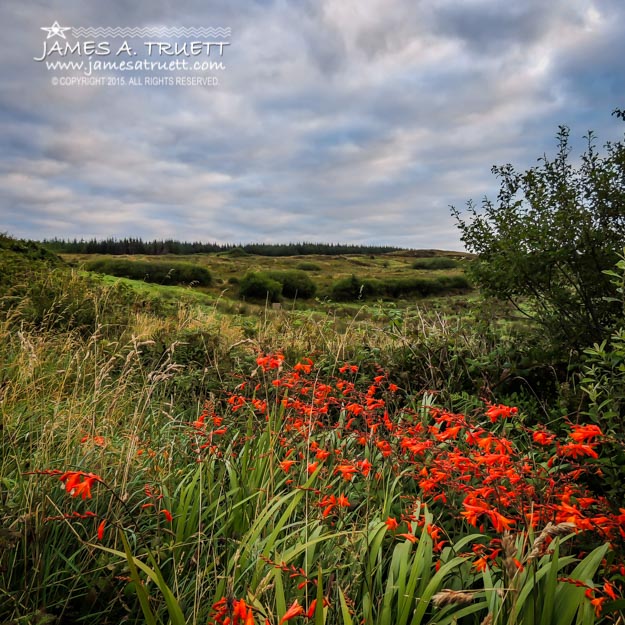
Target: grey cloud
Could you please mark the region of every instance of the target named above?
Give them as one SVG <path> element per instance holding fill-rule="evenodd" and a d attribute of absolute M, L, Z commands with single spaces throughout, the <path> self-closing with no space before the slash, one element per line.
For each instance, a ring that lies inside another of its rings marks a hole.
<path fill-rule="evenodd" d="M 0 227 L 24 236 L 144 236 L 231 241 L 266 240 L 317 240 L 377 242 L 411 246 L 455 248 L 461 245 L 447 206 L 497 192 L 490 165 L 510 161 L 521 167 L 532 165 L 540 154 L 552 151 L 558 122 L 570 123 L 574 135 L 596 127 L 602 140 L 618 137 L 623 131 L 608 114 L 625 94 L 622 64 L 624 11 L 616 0 L 601 3 L 584 0 L 506 4 L 494 1 L 328 0 L 205 3 L 195 0 L 181 8 L 170 2 L 141 2 L 122 0 L 93 4 L 69 0 L 27 4 L 9 0 L 0 7 L 0 19 L 8 25 L 0 97 Z M 227 25 L 233 28 L 232 45 L 226 54 L 227 66 L 218 88 L 52 88 L 42 67 L 31 60 L 43 41 L 40 27 L 55 20 L 71 25 Z"/>

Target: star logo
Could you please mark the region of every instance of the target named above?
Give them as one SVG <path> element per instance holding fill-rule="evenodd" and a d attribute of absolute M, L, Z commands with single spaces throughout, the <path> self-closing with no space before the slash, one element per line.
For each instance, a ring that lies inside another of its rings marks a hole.
<path fill-rule="evenodd" d="M 66 39 L 65 31 L 72 29 L 69 27 L 61 27 L 56 20 L 51 27 L 41 27 L 41 31 L 42 30 L 49 32 L 46 39 L 56 36 Z"/>

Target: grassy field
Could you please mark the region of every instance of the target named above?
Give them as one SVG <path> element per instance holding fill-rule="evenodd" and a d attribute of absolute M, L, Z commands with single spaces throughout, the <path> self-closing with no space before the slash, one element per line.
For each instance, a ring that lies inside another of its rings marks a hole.
<path fill-rule="evenodd" d="M 216 254 L 200 254 L 185 256 L 121 256 L 116 258 L 149 262 L 163 261 L 192 263 L 208 268 L 213 276 L 213 284 L 209 287 L 196 287 L 195 290 L 209 294 L 215 297 L 238 298 L 237 284 L 246 273 L 296 270 L 306 272 L 317 286 L 317 297 L 322 300 L 330 298 L 332 285 L 338 280 L 355 275 L 364 278 L 385 281 L 410 277 L 436 278 L 442 276 L 452 276 L 463 275 L 465 266 L 470 260 L 470 256 L 462 253 L 446 252 L 436 252 L 435 258 L 448 258 L 457 263 L 456 267 L 441 269 L 412 268 L 417 259 L 414 252 L 396 253 L 375 256 L 357 255 L 335 257 L 318 255 L 283 257 L 273 257 L 249 255 L 239 256 L 226 253 Z M 79 267 L 87 262 L 104 257 L 99 255 L 86 255 L 66 254 L 61 256 L 71 265 Z M 314 307 L 314 302 L 306 302 L 306 308 Z M 428 258 L 421 259 L 426 264 L 432 259 Z"/>
<path fill-rule="evenodd" d="M 80 268 L 86 257 L 65 257 L 71 268 L 33 246 L 0 239 L 0 417 L 0 623 L 111 623 L 294 624 L 439 625 L 564 625 L 621 622 L 625 534 L 615 433 L 586 420 L 573 407 L 581 390 L 552 376 L 549 367 L 528 366 L 539 338 L 503 306 L 482 304 L 475 293 L 389 301 L 371 299 L 338 304 L 328 298 L 333 282 L 355 274 L 387 281 L 417 274 L 454 274 L 463 268 L 414 269 L 414 256 L 273 258 L 208 255 L 172 259 L 204 264 L 213 276 L 210 287 L 168 286 L 91 274 Z M 281 309 L 240 299 L 234 282 L 248 271 L 305 270 L 319 286 L 315 300 L 282 303 Z"/>

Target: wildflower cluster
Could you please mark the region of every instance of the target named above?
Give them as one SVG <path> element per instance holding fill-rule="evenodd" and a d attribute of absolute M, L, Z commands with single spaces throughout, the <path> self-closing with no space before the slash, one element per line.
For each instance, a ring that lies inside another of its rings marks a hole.
<path fill-rule="evenodd" d="M 417 542 L 418 529 L 423 527 L 424 518 L 414 514 L 415 507 L 425 504 L 438 521 L 425 527 L 439 553 L 452 538 L 466 533 L 467 524 L 490 536 L 490 543 L 474 543 L 470 550 L 476 571 L 503 566 L 500 535 L 506 532 L 538 532 L 545 527 L 570 527 L 573 532 L 589 531 L 594 538 L 615 543 L 625 541 L 625 508 L 618 509 L 588 486 L 601 472 L 597 462 L 605 436 L 597 425 L 571 425 L 567 434 L 559 436 L 543 426 L 525 428 L 516 407 L 487 404 L 481 416 L 465 416 L 431 406 L 425 410 L 410 406 L 398 396 L 400 390 L 382 371 L 363 389 L 357 366 L 345 363 L 332 381 L 323 381 L 310 358 L 286 372 L 281 355 L 263 355 L 257 361 L 264 381 L 247 380 L 227 399 L 233 415 L 242 411 L 268 423 L 274 414 L 282 415 L 274 432 L 276 443 L 275 463 L 285 478 L 275 487 L 286 489 L 307 489 L 315 503 L 319 521 L 343 528 L 357 528 L 364 506 L 384 508 L 384 483 L 391 478 L 400 482 L 403 498 L 384 519 L 387 530 L 398 540 Z M 218 427 L 221 434 L 227 433 L 220 418 L 205 411 L 193 425 L 206 439 L 201 451 L 219 456 L 232 449 L 232 439 L 205 427 L 207 423 Z M 554 536 L 545 534 L 540 547 L 542 554 Z"/>
<path fill-rule="evenodd" d="M 261 492 L 267 508 L 281 500 L 290 501 L 288 514 L 277 523 L 276 536 L 290 513 L 294 538 L 306 523 L 306 534 L 358 537 L 367 531 L 377 532 L 376 543 L 403 548 L 408 555 L 425 541 L 438 561 L 431 567 L 444 570 L 450 557 L 462 558 L 473 575 L 497 575 L 509 581 L 542 558 L 556 538 L 568 536 L 583 551 L 606 541 L 616 548 L 602 567 L 603 586 L 585 583 L 586 599 L 597 614 L 620 593 L 625 565 L 620 547 L 625 543 L 625 509 L 607 500 L 594 485 L 601 479 L 602 443 L 609 439 L 596 424 L 572 424 L 563 432 L 554 432 L 543 425 L 526 427 L 516 407 L 488 403 L 471 415 L 456 414 L 440 407 L 416 404 L 381 369 L 368 381 L 354 364 L 344 363 L 332 377 L 318 369 L 309 357 L 289 368 L 282 354 L 259 355 L 256 370 L 246 379 L 238 378 L 232 391 L 206 402 L 200 414 L 181 428 L 183 447 L 171 446 L 172 459 L 182 466 L 174 476 L 197 471 L 213 472 L 224 466 L 222 489 L 212 508 L 216 514 L 226 493 L 245 491 L 237 511 Z M 317 608 L 317 580 L 306 571 L 307 565 L 271 561 L 269 551 L 258 551 L 245 570 L 256 571 L 257 582 L 283 574 L 284 601 L 278 614 L 247 586 L 236 586 L 238 600 L 233 593 L 212 597 L 211 625 L 279 625 L 293 619 L 313 619 L 322 607 Z M 132 499 L 132 524 L 139 513 L 146 531 L 166 531 L 177 536 L 192 529 L 181 510 L 193 507 L 172 507 L 171 484 L 159 483 L 159 471 L 152 472 L 153 481 L 138 488 Z M 90 500 L 97 484 L 114 493 L 97 473 L 54 470 L 39 471 L 60 480 L 65 493 L 74 499 Z M 243 513 L 230 535 L 225 528 L 231 521 L 223 515 L 216 544 L 221 549 L 232 547 L 236 559 L 250 554 L 236 543 L 245 524 Z M 54 520 L 96 519 L 98 539 L 103 542 L 108 522 L 124 528 L 124 521 L 83 511 L 48 518 Z M 441 593 L 432 605 L 471 602 L 475 594 L 451 591 Z M 340 567 L 340 552 L 332 552 L 320 566 L 320 571 Z M 538 536 L 517 553 L 512 547 L 514 536 Z M 112 441 L 95 436 L 84 439 L 83 444 L 112 447 Z M 342 609 L 355 611 L 347 593 L 341 595 Z M 329 590 L 325 587 L 323 610 L 331 608 Z M 150 462 L 151 454 L 136 454 L 135 462 Z M 454 546 L 473 531 L 475 538 L 462 541 L 462 551 Z M 266 476 L 255 481 L 255 471 Z M 223 575 L 233 575 L 231 565 Z"/>

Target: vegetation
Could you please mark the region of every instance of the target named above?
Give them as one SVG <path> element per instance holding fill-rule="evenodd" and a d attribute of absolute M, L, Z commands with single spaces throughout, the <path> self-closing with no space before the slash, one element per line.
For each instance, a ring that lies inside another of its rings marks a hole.
<path fill-rule="evenodd" d="M 348 301 L 361 300 L 373 297 L 382 297 L 397 298 L 413 296 L 425 297 L 430 295 L 469 290 L 470 286 L 468 281 L 463 275 L 445 276 L 434 278 L 423 278 L 417 277 L 390 279 L 384 281 L 367 279 L 361 279 L 353 275 L 349 278 L 345 278 L 338 281 L 332 286 L 331 297 L 337 301 Z"/>
<path fill-rule="evenodd" d="M 623 513 L 618 508 L 615 450 L 622 452 L 618 431 L 603 420 L 604 398 L 618 386 L 618 366 L 610 370 L 599 353 L 588 363 L 587 385 L 596 389 L 584 423 L 554 410 L 547 426 L 533 403 L 519 394 L 513 408 L 492 393 L 487 404 L 469 394 L 485 382 L 487 356 L 499 376 L 505 362 L 505 349 L 496 368 L 497 348 L 519 349 L 506 337 L 506 326 L 484 326 L 459 318 L 453 323 L 421 311 L 414 317 L 391 307 L 369 321 L 343 326 L 334 320 L 277 311 L 250 330 L 248 322 L 193 303 L 172 310 L 159 304 L 159 290 L 135 300 L 124 282 L 108 286 L 26 246 L 19 280 L 14 259 L 0 257 L 5 275 L 0 335 L 6 348 L 0 355 L 2 399 L 2 549 L 0 557 L 0 619 L 4 622 L 142 622 L 200 623 L 251 622 L 400 623 L 534 623 L 537 612 L 550 624 L 611 622 L 620 609 Z M 68 295 L 91 306 L 82 321 L 69 306 Z M 625 269 L 625 260 L 612 277 L 615 282 Z M 601 493 L 613 487 L 613 499 Z"/>
<path fill-rule="evenodd" d="M 85 269 L 114 276 L 127 278 L 159 284 L 183 284 L 187 285 L 194 284 L 201 286 L 209 286 L 211 282 L 211 275 L 207 268 L 189 263 L 145 261 L 114 259 L 99 259 L 85 263 Z"/>
<path fill-rule="evenodd" d="M 587 136 L 588 144 L 577 168 L 570 163 L 569 130 L 560 126 L 557 154 L 553 160 L 543 157 L 539 165 L 519 174 L 510 164 L 492 169 L 502 182 L 497 203 L 484 199 L 481 213 L 469 201 L 470 220 L 466 221 L 455 211 L 464 243 L 479 256 L 470 266 L 471 277 L 485 294 L 510 301 L 527 316 L 541 324 L 555 344 L 578 348 L 601 340 L 614 325 L 620 312 L 614 288 L 606 272 L 614 266 L 625 239 L 625 142 L 607 143 L 604 157 L 597 152 L 593 133 Z M 625 113 L 616 111 L 619 116 L 625 119 Z"/>
<path fill-rule="evenodd" d="M 282 294 L 285 298 L 292 299 L 298 298 L 301 299 L 309 299 L 315 296 L 316 290 L 316 285 L 308 275 L 301 271 L 292 270 L 290 271 L 274 271 L 268 272 L 268 276 L 282 285 Z"/>
<path fill-rule="evenodd" d="M 302 242 L 303 243 L 271 244 L 254 243 L 237 246 L 228 244 L 193 242 L 183 242 L 172 240 L 156 240 L 144 242 L 141 238 L 125 238 L 121 239 L 107 238 L 109 239 L 73 240 L 54 239 L 42 241 L 42 245 L 47 249 L 57 253 L 90 254 L 161 255 L 173 254 L 178 255 L 214 253 L 247 254 L 266 256 L 325 255 L 332 256 L 346 254 L 383 254 L 401 249 L 393 246 L 370 246 L 354 244 L 333 244 Z"/>
<path fill-rule="evenodd" d="M 241 297 L 247 298 L 258 299 L 263 301 L 267 300 L 271 302 L 278 302 L 282 291 L 282 284 L 265 273 L 261 272 L 249 272 L 241 280 L 239 286 L 239 292 Z"/>
<path fill-rule="evenodd" d="M 296 265 L 296 269 L 304 271 L 321 271 L 321 266 L 315 263 L 309 262 L 301 262 Z"/>
<path fill-rule="evenodd" d="M 468 293 L 463 267 L 476 263 L 476 281 L 505 274 L 494 251 L 453 267 L 439 267 L 440 254 L 426 252 L 419 268 L 414 254 L 315 256 L 313 277 L 298 258 L 264 257 L 236 249 L 194 257 L 193 268 L 210 269 L 213 284 L 192 289 L 86 272 L 83 258 L 67 255 L 63 260 L 37 245 L 4 237 L 0 238 L 0 613 L 1 623 L 276 625 L 304 623 L 350 625 L 618 625 L 625 607 L 625 510 L 622 506 L 625 469 L 625 252 L 618 250 L 613 265 L 595 279 L 604 286 L 603 305 L 596 291 L 588 302 L 610 312 L 594 330 L 596 338 L 558 360 L 564 341 L 530 294 L 510 290 L 513 307 Z M 618 208 L 619 190 L 607 165 L 606 159 L 594 158 L 607 203 Z M 498 214 L 494 207 L 461 228 L 467 236 L 477 236 L 479 219 L 486 231 Z M 559 188 L 546 174 L 576 179 L 562 159 L 559 168 L 546 163 L 544 191 Z M 149 269 L 169 259 L 107 259 Z M 578 291 L 554 286 L 552 291 L 570 305 Z M 266 305 L 285 296 L 296 301 L 287 308 Z M 522 205 L 503 199 L 511 214 Z M 541 240 L 544 230 L 527 228 Z"/>
<path fill-rule="evenodd" d="M 433 270 L 452 269 L 458 267 L 459 262 L 455 259 L 446 257 L 433 257 L 429 258 L 419 258 L 412 263 L 412 267 L 415 269 L 426 270 Z"/>

